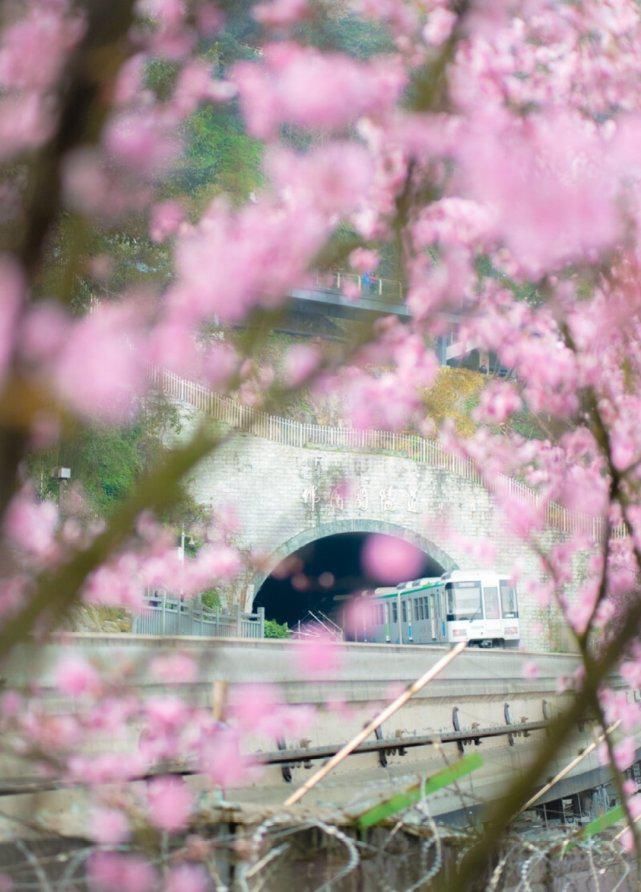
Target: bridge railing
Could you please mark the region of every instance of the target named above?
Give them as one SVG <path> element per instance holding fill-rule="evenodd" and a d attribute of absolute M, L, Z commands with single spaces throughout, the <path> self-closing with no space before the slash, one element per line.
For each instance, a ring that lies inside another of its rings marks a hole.
<path fill-rule="evenodd" d="M 340 271 L 331 271 L 316 274 L 314 281 L 317 287 L 322 289 L 348 293 L 355 292 L 361 296 L 393 304 L 403 303 L 404 297 L 404 290 L 403 283 L 398 280 L 372 275 L 368 276 L 350 272 Z"/>
<path fill-rule="evenodd" d="M 482 477 L 472 462 L 449 452 L 437 441 L 414 435 L 376 430 L 360 430 L 347 427 L 329 426 L 297 421 L 269 414 L 255 408 L 243 405 L 230 398 L 214 393 L 198 383 L 184 379 L 173 373 L 156 369 L 153 374 L 153 381 L 171 398 L 187 404 L 225 424 L 247 433 L 289 446 L 369 451 L 398 455 L 435 468 L 443 469 L 479 485 L 483 485 Z M 596 540 L 600 539 L 604 526 L 601 518 L 569 510 L 555 503 L 545 505 L 545 520 L 548 526 L 563 532 L 587 534 Z M 541 502 L 541 496 L 525 484 L 513 478 L 502 476 L 499 484 L 507 494 L 515 495 L 538 506 Z M 623 539 L 627 534 L 624 524 L 612 529 L 611 536 Z"/>
<path fill-rule="evenodd" d="M 164 590 L 154 590 L 146 594 L 144 609 L 133 619 L 132 630 L 134 634 L 165 636 L 235 637 L 246 638 L 264 638 L 264 608 L 258 608 L 256 613 L 247 614 L 234 607 L 229 611 L 206 607 L 194 601 L 184 599 L 168 593 Z"/>

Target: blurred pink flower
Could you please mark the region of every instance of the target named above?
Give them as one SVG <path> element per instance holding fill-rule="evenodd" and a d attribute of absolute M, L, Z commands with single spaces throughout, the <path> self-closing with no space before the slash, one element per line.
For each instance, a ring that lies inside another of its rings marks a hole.
<path fill-rule="evenodd" d="M 363 248 L 357 248 L 350 253 L 349 258 L 350 265 L 357 273 L 365 273 L 375 270 L 379 263 L 379 255 L 377 251 Z"/>
<path fill-rule="evenodd" d="M 139 175 L 150 176 L 157 176 L 165 172 L 178 155 L 180 144 L 176 131 L 158 117 L 148 113 L 140 113 L 126 112 L 112 120 L 107 127 L 104 138 L 105 147 L 109 155 Z"/>
<path fill-rule="evenodd" d="M 372 627 L 377 624 L 377 606 L 373 601 L 371 597 L 365 596 L 354 596 L 347 603 L 343 617 L 344 629 L 351 636 L 361 641 L 368 635 Z"/>
<path fill-rule="evenodd" d="M 321 350 L 313 345 L 297 344 L 287 350 L 283 359 L 283 379 L 287 387 L 294 388 L 300 387 L 317 369 L 322 359 Z"/>
<path fill-rule="evenodd" d="M 295 646 L 295 661 L 300 672 L 305 676 L 311 679 L 319 677 L 336 675 L 340 668 L 343 655 L 339 644 L 336 639 L 322 630 L 315 630 L 309 638 L 303 636 L 297 640 Z"/>
<path fill-rule="evenodd" d="M 390 536 L 378 534 L 368 536 L 361 553 L 361 563 L 366 574 L 372 579 L 384 584 L 395 584 L 416 578 L 421 570 L 425 560 L 425 555 L 415 546 L 405 540 Z"/>
<path fill-rule="evenodd" d="M 269 138 L 283 122 L 307 128 L 333 129 L 346 127 L 363 115 L 374 114 L 387 109 L 395 102 L 405 84 L 405 74 L 396 59 L 378 55 L 374 63 L 357 61 L 338 53 L 321 53 L 315 48 L 282 42 L 268 45 L 264 48 L 263 62 L 260 66 L 247 62 L 237 63 L 232 72 L 232 79 L 238 86 L 242 110 L 251 134 L 259 138 Z"/>
<path fill-rule="evenodd" d="M 58 689 L 63 693 L 74 698 L 87 695 L 96 696 L 102 689 L 102 681 L 97 670 L 81 656 L 70 654 L 61 659 L 55 671 L 55 682 Z"/>
<path fill-rule="evenodd" d="M 153 676 L 164 682 L 173 684 L 190 683 L 196 680 L 198 672 L 197 664 L 193 658 L 183 653 L 174 653 L 164 656 L 160 656 L 153 659 L 150 665 L 150 671 Z"/>
<path fill-rule="evenodd" d="M 37 501 L 32 493 L 27 490 L 23 490 L 14 497 L 9 505 L 4 524 L 4 531 L 12 544 L 37 557 L 42 558 L 55 554 L 55 537 L 59 519 L 58 507 L 51 501 Z"/>
<path fill-rule="evenodd" d="M 614 762 L 614 766 L 617 770 L 622 772 L 628 769 L 632 765 L 636 758 L 636 749 L 634 736 L 628 736 L 614 744 L 613 750 Z M 599 761 L 604 765 L 609 764 L 609 754 L 605 742 L 599 746 L 598 751 Z"/>
<path fill-rule="evenodd" d="M 129 821 L 123 812 L 114 808 L 96 807 L 92 812 L 90 820 L 90 834 L 95 841 L 103 845 L 113 846 L 124 842 L 130 835 Z"/>
<path fill-rule="evenodd" d="M 524 678 L 532 680 L 540 677 L 541 672 L 539 664 L 534 661 L 526 661 L 523 666 L 522 674 Z"/>
<path fill-rule="evenodd" d="M 158 888 L 158 878 L 156 872 L 146 859 L 139 856 L 107 852 L 94 852 L 88 860 L 87 871 L 90 888 L 96 892 L 151 892 Z"/>
<path fill-rule="evenodd" d="M 247 684 L 234 687 L 234 700 L 229 712 L 230 717 L 238 726 L 241 732 L 270 732 L 274 730 L 274 721 L 278 721 L 277 716 L 278 712 L 284 705 L 280 690 L 275 685 L 264 683 L 266 684 Z"/>
<path fill-rule="evenodd" d="M 449 38 L 457 18 L 456 14 L 442 7 L 436 7 L 429 12 L 428 21 L 423 30 L 423 36 L 426 42 L 434 46 L 439 46 Z"/>
<path fill-rule="evenodd" d="M 91 313 L 83 317 L 70 328 L 62 350 L 52 363 L 52 380 L 59 394 L 75 411 L 112 423 L 122 421 L 130 410 L 135 397 L 140 394 L 146 381 L 145 342 L 137 313 L 131 304 L 102 303 Z"/>
<path fill-rule="evenodd" d="M 164 888 L 164 892 L 205 892 L 214 888 L 205 870 L 202 866 L 193 864 L 180 864 L 171 868 L 166 877 Z"/>
<path fill-rule="evenodd" d="M 159 243 L 166 241 L 172 235 L 177 232 L 181 224 L 185 218 L 185 212 L 181 203 L 174 200 L 169 200 L 153 205 L 151 212 L 151 216 L 149 230 L 152 241 Z"/>
<path fill-rule="evenodd" d="M 486 423 L 499 425 L 504 423 L 508 418 L 522 407 L 522 402 L 516 390 L 512 385 L 505 382 L 492 382 L 481 393 L 479 405 L 474 411 L 474 419 Z"/>
<path fill-rule="evenodd" d="M 255 772 L 256 768 L 249 757 L 240 752 L 240 735 L 233 729 L 220 727 L 207 732 L 200 744 L 200 763 L 201 769 L 213 783 L 220 787 L 227 788 L 241 785 L 248 782 Z"/>
<path fill-rule="evenodd" d="M 257 5 L 252 10 L 253 14 L 257 21 L 266 26 L 273 27 L 281 27 L 294 24 L 304 18 L 309 12 L 308 0 L 269 0 L 269 2 L 264 2 Z"/>
<path fill-rule="evenodd" d="M 84 30 L 80 19 L 67 16 L 67 3 L 59 3 L 40 7 L 34 6 L 25 17 L 17 20 L 2 31 L 0 47 L 0 85 L 5 90 L 44 91 L 52 87 L 66 61 L 67 54 L 78 40 Z"/>
<path fill-rule="evenodd" d="M 155 778 L 148 783 L 147 794 L 150 821 L 159 829 L 173 833 L 184 830 L 188 823 L 193 806 L 193 796 L 183 779 L 172 776 Z"/>

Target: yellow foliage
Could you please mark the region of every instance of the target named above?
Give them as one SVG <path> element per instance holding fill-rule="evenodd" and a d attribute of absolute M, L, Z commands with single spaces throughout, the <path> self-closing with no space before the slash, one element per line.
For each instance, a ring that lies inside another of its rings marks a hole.
<path fill-rule="evenodd" d="M 426 416 L 439 426 L 447 419 L 452 420 L 460 436 L 471 436 L 477 427 L 471 416 L 471 412 L 478 403 L 480 394 L 487 382 L 486 377 L 480 373 L 458 368 L 442 367 L 439 371 L 435 384 L 425 394 L 424 401 Z"/>

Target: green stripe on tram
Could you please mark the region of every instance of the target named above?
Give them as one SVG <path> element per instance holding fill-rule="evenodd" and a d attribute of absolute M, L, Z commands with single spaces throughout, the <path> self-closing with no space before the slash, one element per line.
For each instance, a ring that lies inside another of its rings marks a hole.
<path fill-rule="evenodd" d="M 404 595 L 426 590 L 440 587 L 443 583 L 440 582 L 427 584 L 419 587 L 402 589 L 385 595 L 375 595 L 376 600 L 385 600 L 398 598 L 398 595 L 404 596 Z"/>

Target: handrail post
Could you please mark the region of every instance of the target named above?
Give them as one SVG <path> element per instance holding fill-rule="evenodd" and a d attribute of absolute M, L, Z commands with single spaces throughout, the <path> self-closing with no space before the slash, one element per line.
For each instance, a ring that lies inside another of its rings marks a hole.
<path fill-rule="evenodd" d="M 265 607 L 258 607 L 257 612 L 260 632 L 259 637 L 264 639 L 265 635 Z"/>

